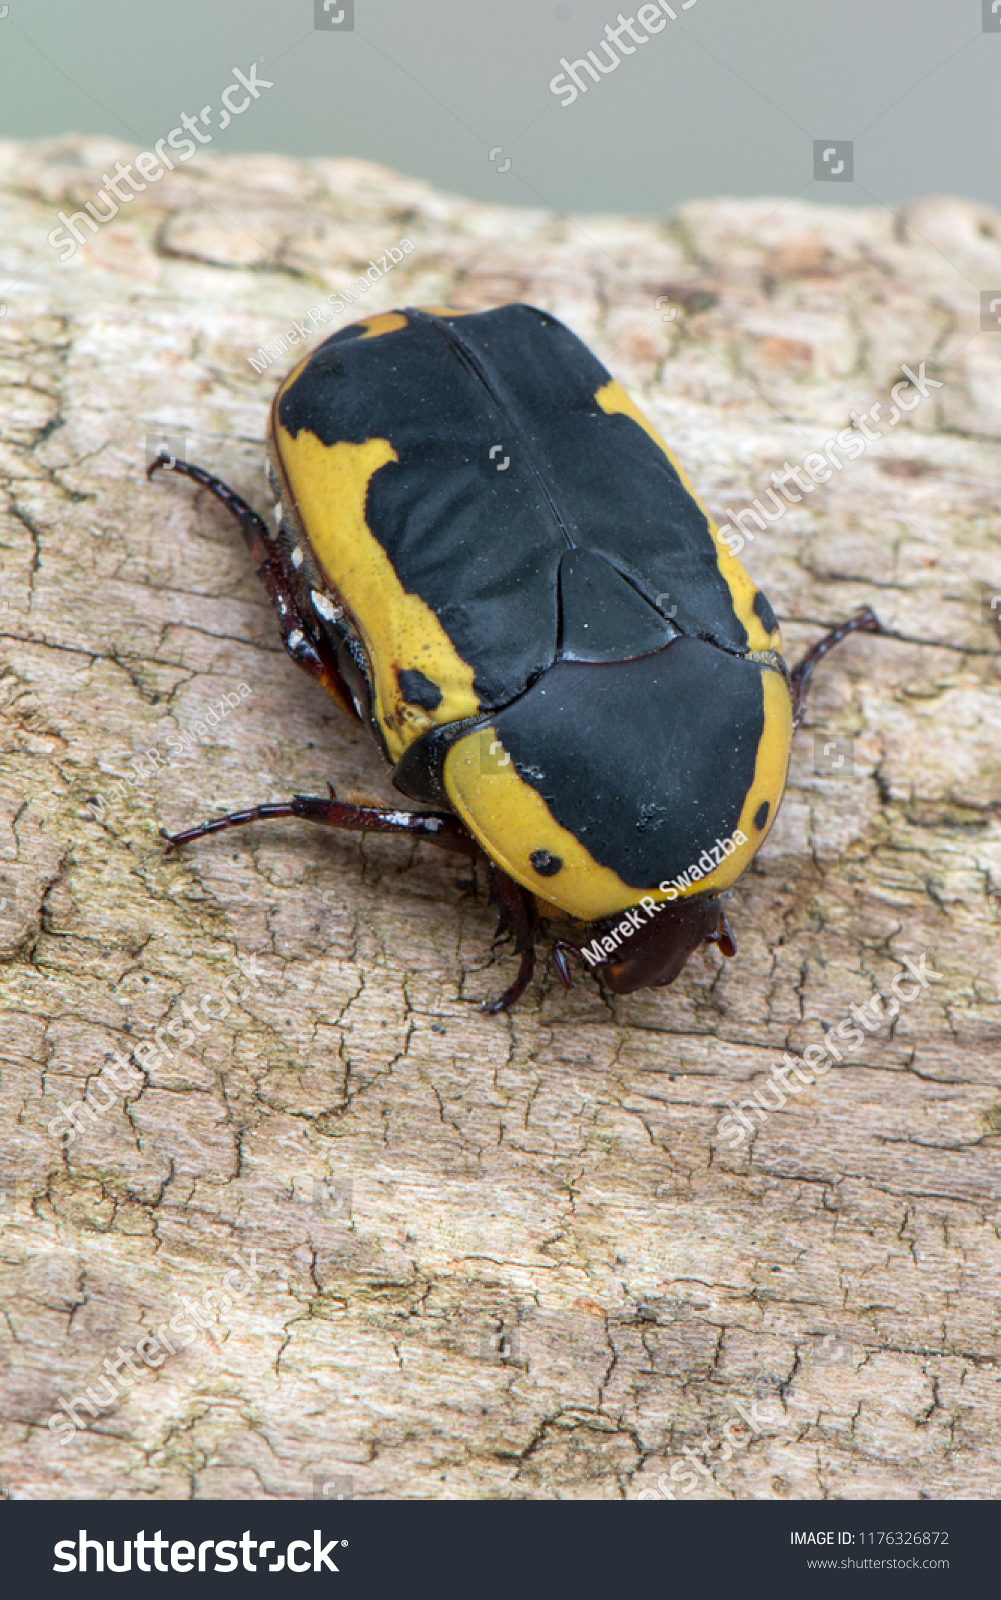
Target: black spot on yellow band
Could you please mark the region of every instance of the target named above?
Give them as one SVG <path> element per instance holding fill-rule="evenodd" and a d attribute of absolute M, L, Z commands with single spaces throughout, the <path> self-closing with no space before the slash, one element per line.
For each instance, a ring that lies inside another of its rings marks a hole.
<path fill-rule="evenodd" d="M 405 702 L 429 711 L 437 709 L 443 699 L 441 689 L 423 673 L 416 669 L 403 669 L 398 672 L 398 681 L 402 697 Z"/>
<path fill-rule="evenodd" d="M 535 871 L 544 877 L 553 877 L 562 869 L 563 863 L 561 858 L 544 849 L 537 849 L 531 853 L 530 860 Z"/>

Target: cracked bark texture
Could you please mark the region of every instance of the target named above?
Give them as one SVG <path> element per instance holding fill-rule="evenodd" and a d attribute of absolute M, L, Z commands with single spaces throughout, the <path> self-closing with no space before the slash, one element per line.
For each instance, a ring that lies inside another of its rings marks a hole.
<path fill-rule="evenodd" d="M 1001 285 L 1001 217 L 962 199 L 926 199 L 893 213 L 776 201 L 703 201 L 661 221 L 611 216 L 575 218 L 469 203 L 363 162 L 209 157 L 163 178 L 63 266 L 43 242 L 60 209 L 78 209 L 125 148 L 102 139 L 0 147 L 6 314 L 0 321 L 2 532 L 0 851 L 3 1140 L 2 1490 L 11 1497 L 301 1497 L 329 1478 L 351 1478 L 355 1497 L 633 1497 L 754 1401 L 759 1429 L 728 1463 L 715 1450 L 695 1495 L 861 1498 L 984 1496 L 1001 1483 L 999 1383 L 1001 682 L 984 590 L 1000 591 L 1001 336 L 979 332 L 978 289 Z M 568 997 L 545 969 L 511 1017 L 480 1014 L 514 970 L 467 863 L 394 840 L 329 836 L 303 825 L 263 825 L 166 855 L 157 830 L 296 791 L 393 798 L 377 752 L 289 662 L 231 520 L 190 484 L 143 481 L 145 434 L 184 434 L 189 454 L 267 510 L 262 441 L 275 372 L 256 376 L 247 359 L 404 236 L 416 246 L 359 310 L 446 301 L 473 309 L 520 298 L 551 310 L 587 340 L 674 446 L 714 513 L 746 506 L 776 470 L 822 444 L 923 361 L 943 386 L 742 553 L 777 609 L 790 655 L 865 602 L 874 604 L 888 632 L 851 641 L 820 666 L 780 820 L 729 906 L 738 958 L 695 957 L 672 990 L 608 998 L 586 976 Z M 924 950 L 941 979 L 734 1152 L 716 1132 L 721 1111 L 878 991 Z M 96 1383 L 104 1364 L 257 1252 L 259 1284 L 65 1443 L 47 1427 L 56 1402 Z M 54 1118 L 90 1097 L 105 1058 L 220 993 L 233 977 L 244 999 L 64 1144 Z M 244 681 L 254 692 L 192 748 L 123 793 L 115 781 Z M 815 737 L 854 739 L 854 770 L 815 772 Z M 259 985 L 237 976 L 256 956 Z"/>

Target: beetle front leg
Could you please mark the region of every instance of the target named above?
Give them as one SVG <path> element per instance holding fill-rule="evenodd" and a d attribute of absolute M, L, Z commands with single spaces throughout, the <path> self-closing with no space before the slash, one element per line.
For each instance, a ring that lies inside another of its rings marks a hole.
<path fill-rule="evenodd" d="M 872 608 L 866 607 L 840 625 L 832 629 L 811 647 L 806 654 L 791 672 L 791 687 L 793 706 L 793 732 L 798 727 L 804 711 L 814 667 L 832 648 L 856 631 L 880 632 L 881 626 Z"/>
<path fill-rule="evenodd" d="M 313 623 L 300 612 L 281 560 L 264 521 L 245 500 L 221 480 L 201 468 L 182 460 L 161 455 L 151 463 L 147 471 L 148 478 L 159 468 L 184 475 L 205 488 L 231 512 L 238 521 L 257 576 L 277 613 L 284 647 L 290 658 L 327 692 L 352 720 L 360 720 L 352 696 L 340 673 L 335 653 L 325 638 L 313 636 Z"/>

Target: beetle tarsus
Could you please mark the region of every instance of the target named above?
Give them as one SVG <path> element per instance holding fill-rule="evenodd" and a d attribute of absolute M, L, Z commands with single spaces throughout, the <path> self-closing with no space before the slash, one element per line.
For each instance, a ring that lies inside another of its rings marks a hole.
<path fill-rule="evenodd" d="M 736 955 L 736 945 L 734 936 L 725 914 L 721 913 L 716 931 L 707 936 L 706 942 L 716 943 L 724 957 L 731 958 Z"/>
<path fill-rule="evenodd" d="M 860 631 L 880 632 L 882 628 L 878 618 L 870 607 L 865 607 L 848 620 L 832 629 L 812 646 L 791 673 L 791 680 L 793 703 L 793 730 L 798 727 L 804 711 L 814 667 L 833 647 L 855 632 Z"/>
<path fill-rule="evenodd" d="M 534 900 L 530 892 L 491 862 L 489 903 L 498 905 L 500 909 L 498 925 L 494 941 L 509 932 L 514 935 L 515 951 L 520 957 L 519 972 L 514 982 L 499 999 L 483 1008 L 489 1015 L 505 1009 L 519 998 L 530 981 L 534 968 L 536 939 L 538 923 Z"/>
<path fill-rule="evenodd" d="M 572 974 L 567 959 L 568 954 L 580 957 L 581 953 L 578 947 L 565 940 L 559 939 L 554 942 L 552 954 L 553 965 L 558 979 L 565 990 L 571 990 L 574 986 Z"/>
<path fill-rule="evenodd" d="M 255 821 L 280 819 L 297 815 L 293 802 L 266 804 L 227 814 L 199 825 L 175 835 L 164 834 L 172 847 L 181 847 L 199 838 L 240 825 Z"/>
<path fill-rule="evenodd" d="M 509 987 L 496 1001 L 482 1006 L 484 1013 L 491 1015 L 496 1014 L 514 1004 L 518 1001 L 530 982 L 533 974 L 535 961 L 534 943 L 526 946 L 521 952 L 519 971 L 514 981 Z"/>
<path fill-rule="evenodd" d="M 252 555 L 256 555 L 255 547 L 257 540 L 263 541 L 262 555 L 269 557 L 268 547 L 270 538 L 266 524 L 247 502 L 220 479 L 204 469 L 178 458 L 169 457 L 161 453 L 147 468 L 147 478 L 151 479 L 154 472 L 160 468 L 189 478 L 211 492 L 239 521 Z"/>
<path fill-rule="evenodd" d="M 433 812 L 406 812 L 390 808 L 363 806 L 338 801 L 331 790 L 330 797 L 295 795 L 291 801 L 265 804 L 226 814 L 175 835 L 164 834 L 172 846 L 182 846 L 198 838 L 251 822 L 295 818 L 347 831 L 401 833 L 471 855 L 478 854 L 478 848 L 459 820 L 453 814 Z"/>

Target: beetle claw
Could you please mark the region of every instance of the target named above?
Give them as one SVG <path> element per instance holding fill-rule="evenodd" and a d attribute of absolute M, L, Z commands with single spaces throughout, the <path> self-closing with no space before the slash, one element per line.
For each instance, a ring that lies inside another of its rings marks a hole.
<path fill-rule="evenodd" d="M 522 950 L 518 973 L 514 981 L 497 1000 L 491 1003 L 484 1003 L 481 1009 L 485 1014 L 494 1015 L 514 1004 L 520 998 L 531 979 L 534 968 L 535 956 L 534 944 L 530 943 Z"/>
<path fill-rule="evenodd" d="M 716 943 L 724 957 L 731 958 L 736 955 L 736 944 L 732 930 L 725 915 L 721 912 L 716 931 L 707 936 L 706 943 Z"/>
<path fill-rule="evenodd" d="M 568 953 L 579 956 L 580 952 L 577 947 L 563 940 L 558 940 L 554 943 L 552 956 L 554 968 L 560 982 L 564 989 L 569 990 L 574 987 L 572 975 L 567 960 Z"/>

